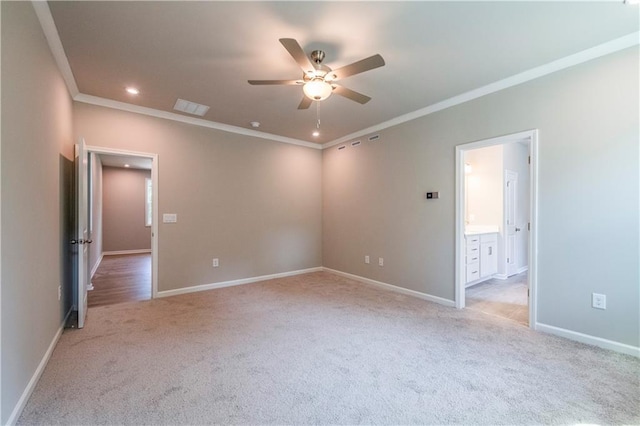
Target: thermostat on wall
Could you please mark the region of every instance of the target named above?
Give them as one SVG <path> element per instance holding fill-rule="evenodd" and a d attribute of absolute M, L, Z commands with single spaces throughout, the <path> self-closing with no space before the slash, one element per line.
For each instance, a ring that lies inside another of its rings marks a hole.
<path fill-rule="evenodd" d="M 427 192 L 426 195 L 426 199 L 438 199 L 439 197 L 439 192 Z"/>

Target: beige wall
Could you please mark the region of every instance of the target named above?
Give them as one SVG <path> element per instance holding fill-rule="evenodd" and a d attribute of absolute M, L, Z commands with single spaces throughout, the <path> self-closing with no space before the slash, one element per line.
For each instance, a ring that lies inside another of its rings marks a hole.
<path fill-rule="evenodd" d="M 106 108 L 77 103 L 74 107 L 75 135 L 85 137 L 88 145 L 158 154 L 159 190 L 159 214 L 176 213 L 179 221 L 174 224 L 159 223 L 158 240 L 159 291 L 298 270 L 321 266 L 321 151 L 313 149 L 268 141 Z M 220 267 L 212 268 L 213 257 L 220 259 Z"/>
<path fill-rule="evenodd" d="M 145 225 L 145 179 L 151 178 L 150 170 L 128 169 L 109 167 L 103 167 L 103 226 L 102 231 L 104 252 L 151 249 L 151 228 Z"/>
<path fill-rule="evenodd" d="M 6 424 L 58 330 L 71 303 L 69 267 L 72 211 L 69 206 L 73 204 L 71 195 L 73 163 L 72 110 L 70 97 L 50 52 L 31 2 L 1 2 L 2 119 L 1 128 L 1 191 L 2 197 L 1 272 L 2 276 L 1 323 L 1 388 L 0 423 Z M 64 283 L 66 287 L 63 292 L 63 299 L 58 301 L 58 286 Z"/>
<path fill-rule="evenodd" d="M 539 273 L 538 322 L 635 346 L 640 343 L 639 232 L 639 167 L 638 48 L 634 47 L 491 95 L 381 131 L 379 141 L 339 151 L 334 147 L 323 152 L 323 260 L 324 266 L 452 300 L 454 296 L 455 145 L 537 128 L 539 132 Z M 608 309 L 604 311 L 591 308 L 591 292 L 606 293 Z M 365 254 L 386 259 L 384 267 L 363 264 Z M 425 201 L 424 192 L 437 190 L 441 192 L 440 200 Z"/>

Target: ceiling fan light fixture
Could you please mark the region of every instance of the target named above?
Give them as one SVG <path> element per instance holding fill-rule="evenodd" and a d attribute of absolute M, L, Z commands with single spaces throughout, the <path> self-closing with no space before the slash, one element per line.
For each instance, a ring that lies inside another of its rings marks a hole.
<path fill-rule="evenodd" d="M 331 94 L 333 89 L 331 85 L 320 78 L 316 78 L 306 83 L 303 87 L 303 91 L 306 96 L 311 99 L 315 101 L 321 101 L 327 99 Z"/>

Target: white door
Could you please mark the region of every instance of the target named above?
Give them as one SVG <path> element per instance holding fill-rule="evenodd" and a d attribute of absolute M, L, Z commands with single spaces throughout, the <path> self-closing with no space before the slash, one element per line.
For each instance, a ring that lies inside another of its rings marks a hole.
<path fill-rule="evenodd" d="M 505 242 L 506 264 L 507 277 L 517 273 L 517 265 L 516 261 L 517 255 L 516 232 L 520 230 L 516 226 L 517 187 L 518 181 L 518 175 L 516 171 L 505 170 Z"/>
<path fill-rule="evenodd" d="M 87 311 L 87 282 L 89 279 L 89 266 L 88 245 L 92 242 L 89 238 L 88 231 L 88 153 L 83 139 L 80 139 L 79 143 L 75 145 L 76 190 L 76 239 L 71 242 L 77 245 L 77 258 L 76 275 L 77 279 L 76 288 L 76 304 L 78 316 L 78 328 L 83 328 Z"/>

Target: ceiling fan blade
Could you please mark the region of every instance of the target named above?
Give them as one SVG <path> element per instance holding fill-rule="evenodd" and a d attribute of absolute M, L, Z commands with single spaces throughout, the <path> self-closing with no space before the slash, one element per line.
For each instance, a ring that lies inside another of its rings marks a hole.
<path fill-rule="evenodd" d="M 309 98 L 307 96 L 303 96 L 303 97 L 298 107 L 299 111 L 301 109 L 308 109 L 311 105 L 313 101 Z"/>
<path fill-rule="evenodd" d="M 281 43 L 301 68 L 304 73 L 311 73 L 315 71 L 315 67 L 303 50 L 299 44 L 295 39 L 283 38 L 279 40 Z"/>
<path fill-rule="evenodd" d="M 248 80 L 248 83 L 252 85 L 300 85 L 305 83 L 301 80 Z"/>
<path fill-rule="evenodd" d="M 336 75 L 335 79 L 340 79 L 374 69 L 385 65 L 385 62 L 381 55 L 377 54 L 372 56 L 356 62 L 337 69 L 330 73 Z"/>
<path fill-rule="evenodd" d="M 334 93 L 352 100 L 361 104 L 365 104 L 372 99 L 367 96 L 360 93 L 339 85 L 333 85 L 333 93 Z"/>

